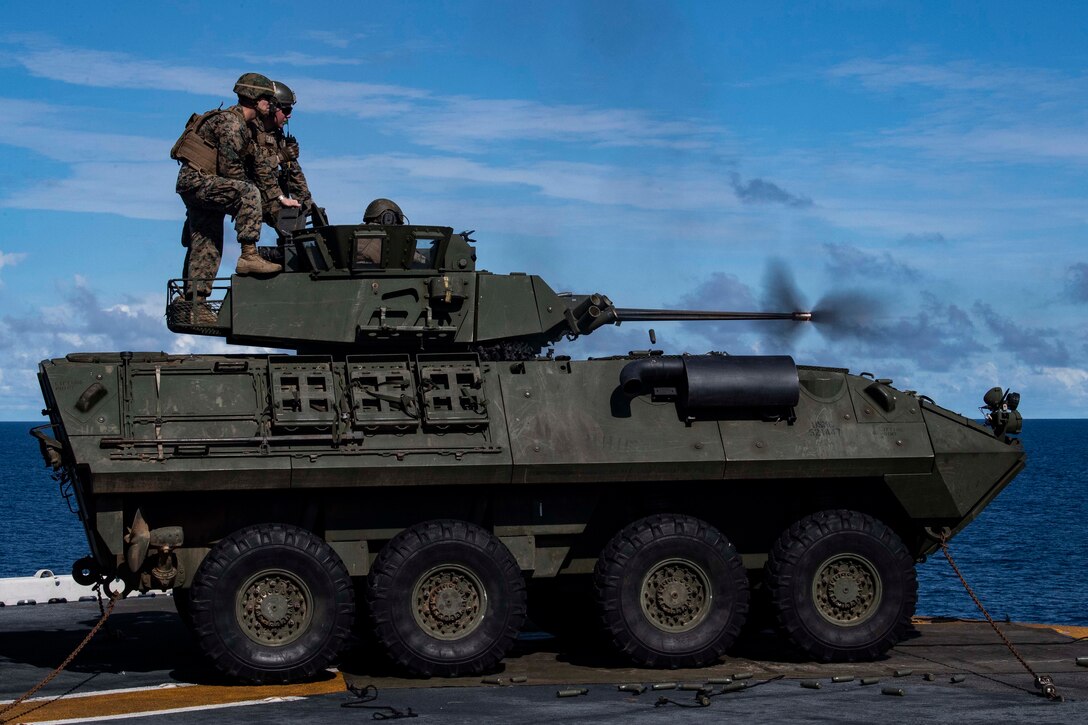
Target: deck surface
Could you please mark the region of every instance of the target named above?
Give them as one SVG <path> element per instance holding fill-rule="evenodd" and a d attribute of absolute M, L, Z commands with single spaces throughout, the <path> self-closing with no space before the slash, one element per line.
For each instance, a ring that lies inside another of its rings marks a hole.
<path fill-rule="evenodd" d="M 1001 624 L 1003 630 L 1035 672 L 1050 674 L 1066 702 L 1049 702 L 1036 695 L 1029 675 L 985 622 L 919 620 L 912 635 L 877 663 L 823 665 L 802 661 L 769 632 L 750 634 L 718 665 L 706 669 L 662 671 L 633 668 L 589 639 L 570 643 L 538 633 L 525 634 L 494 676 L 503 684 L 484 684 L 482 677 L 422 680 L 398 677 L 380 659 L 358 650 L 347 656 L 337 671 L 316 682 L 285 686 L 241 686 L 221 681 L 201 660 L 167 597 L 128 599 L 118 604 L 106 628 L 36 698 L 0 716 L 0 723 L 109 720 L 138 722 L 152 713 L 163 722 L 263 722 L 296 719 L 317 723 L 350 722 L 393 711 L 345 709 L 346 705 L 389 706 L 404 714 L 410 709 L 422 720 L 447 723 L 672 722 L 678 717 L 705 723 L 733 715 L 750 722 L 810 722 L 814 720 L 863 723 L 955 720 L 957 724 L 994 721 L 1088 723 L 1088 667 L 1076 665 L 1077 657 L 1088 657 L 1088 629 Z M 100 617 L 98 604 L 90 602 L 0 608 L 0 702 L 16 699 L 64 660 Z M 619 683 L 699 683 L 749 672 L 748 689 L 714 696 L 706 708 L 679 709 L 694 704 L 695 692 L 679 690 L 648 691 L 638 696 L 616 690 Z M 376 700 L 364 703 L 347 691 L 347 685 L 378 688 Z M 588 687 L 587 695 L 558 699 L 557 689 Z M 802 688 L 801 680 L 820 680 L 820 689 Z M 853 682 L 832 683 L 832 676 L 854 676 Z M 881 693 L 889 687 L 903 689 L 903 697 Z M 862 677 L 880 677 L 878 684 L 860 685 Z M 662 695 L 677 703 L 654 707 Z M 963 683 L 951 683 L 951 675 L 965 675 Z M 912 670 L 910 676 L 894 677 L 896 670 Z M 525 683 L 510 683 L 514 677 L 526 677 Z"/>

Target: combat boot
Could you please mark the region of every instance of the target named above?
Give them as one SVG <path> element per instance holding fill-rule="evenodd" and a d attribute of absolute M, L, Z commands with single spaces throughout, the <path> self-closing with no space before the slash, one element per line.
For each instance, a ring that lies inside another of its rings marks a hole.
<path fill-rule="evenodd" d="M 257 274 L 273 274 L 282 271 L 282 266 L 268 261 L 261 257 L 257 250 L 256 244 L 252 243 L 242 243 L 241 248 L 241 254 L 236 267 L 236 273 L 240 275 Z"/>

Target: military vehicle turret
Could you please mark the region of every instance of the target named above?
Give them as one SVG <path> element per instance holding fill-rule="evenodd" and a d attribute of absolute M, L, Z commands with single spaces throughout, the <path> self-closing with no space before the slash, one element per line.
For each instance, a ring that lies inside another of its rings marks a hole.
<path fill-rule="evenodd" d="M 985 425 L 941 407 L 926 396 L 893 387 L 892 381 L 837 368 L 798 366 L 790 356 L 666 355 L 647 350 L 587 361 L 540 353 L 550 343 L 630 319 L 807 319 L 809 312 L 745 313 L 668 312 L 617 307 L 604 295 L 558 295 L 538 277 L 477 272 L 470 238 L 444 227 L 366 224 L 305 229 L 284 239 L 282 274 L 216 281 L 209 299 L 188 297 L 189 281 L 170 282 L 167 317 L 173 331 L 222 336 L 229 342 L 293 349 L 299 354 L 175 355 L 147 352 L 80 353 L 41 362 L 39 376 L 50 422 L 35 429 L 45 457 L 86 528 L 91 554 L 73 567 L 82 582 L 122 580 L 130 590 L 170 589 L 199 646 L 224 674 L 259 683 L 311 678 L 336 659 L 360 610 L 378 646 L 399 666 L 419 675 L 454 676 L 486 672 L 498 666 L 526 620 L 527 589 L 542 597 L 567 581 L 591 581 L 597 623 L 620 652 L 644 667 L 690 667 L 715 663 L 731 646 L 753 607 L 766 608 L 796 648 L 821 661 L 871 660 L 892 647 L 908 631 L 916 600 L 915 563 L 973 520 L 1024 466 L 1017 395 L 995 387 L 985 394 Z M 752 587 L 766 588 L 767 598 L 750 598 Z"/>
<path fill-rule="evenodd" d="M 354 353 L 476 352 L 484 359 L 530 359 L 554 342 L 591 333 L 602 326 L 629 321 L 810 319 L 810 313 L 672 311 L 617 308 L 604 294 L 557 294 L 540 276 L 525 274 L 496 274 L 476 270 L 476 255 L 467 233 L 455 233 L 448 227 L 366 224 L 355 226 L 325 226 L 301 231 L 281 241 L 286 273 L 265 278 L 237 277 L 208 299 L 193 304 L 186 296 L 182 279 L 171 283 L 168 325 L 177 332 L 223 336 L 231 343 L 296 349 L 300 352 Z"/>

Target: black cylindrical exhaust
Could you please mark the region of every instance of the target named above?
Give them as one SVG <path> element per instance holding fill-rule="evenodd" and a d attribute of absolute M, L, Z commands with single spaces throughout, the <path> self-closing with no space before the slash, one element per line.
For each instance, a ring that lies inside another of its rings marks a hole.
<path fill-rule="evenodd" d="M 700 355 L 696 356 L 656 356 L 633 361 L 624 367 L 620 375 L 620 384 L 624 393 L 635 396 L 663 388 L 673 388 L 678 401 L 687 409 L 733 408 L 776 408 L 796 406 L 799 400 L 799 380 L 794 360 L 789 356 L 749 356 Z"/>

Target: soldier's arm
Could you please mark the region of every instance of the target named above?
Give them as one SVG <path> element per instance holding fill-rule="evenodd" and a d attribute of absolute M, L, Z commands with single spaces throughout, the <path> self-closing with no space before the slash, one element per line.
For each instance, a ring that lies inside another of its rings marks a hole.
<path fill-rule="evenodd" d="M 289 165 L 287 174 L 292 195 L 300 201 L 304 207 L 312 203 L 312 196 L 305 176 L 299 164 L 296 160 Z"/>
<path fill-rule="evenodd" d="M 300 154 L 298 140 L 292 135 L 287 135 L 283 147 L 280 151 L 281 160 L 290 193 L 301 202 L 304 208 L 312 204 L 312 195 L 298 159 Z"/>
<path fill-rule="evenodd" d="M 255 159 L 255 182 L 261 194 L 263 204 L 268 208 L 274 205 L 273 212 L 278 211 L 278 199 L 283 193 L 278 181 L 278 157 L 267 153 L 264 149 L 258 147 Z"/>

